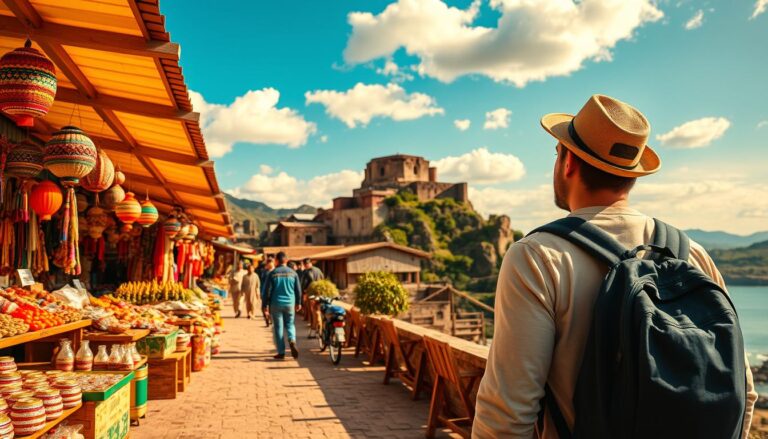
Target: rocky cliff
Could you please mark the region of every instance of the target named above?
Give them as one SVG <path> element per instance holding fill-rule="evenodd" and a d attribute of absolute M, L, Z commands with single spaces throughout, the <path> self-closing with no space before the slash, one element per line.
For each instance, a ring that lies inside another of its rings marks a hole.
<path fill-rule="evenodd" d="M 493 291 L 501 260 L 509 245 L 522 235 L 521 232 L 513 230 L 508 216 L 495 216 L 485 219 L 472 208 L 471 204 L 458 202 L 450 198 L 421 202 L 411 193 L 406 190 L 386 200 L 389 209 L 388 220 L 377 228 L 375 236 L 380 239 L 414 247 L 433 253 L 434 256 L 422 272 L 424 282 L 451 281 L 457 288 L 479 291 Z"/>

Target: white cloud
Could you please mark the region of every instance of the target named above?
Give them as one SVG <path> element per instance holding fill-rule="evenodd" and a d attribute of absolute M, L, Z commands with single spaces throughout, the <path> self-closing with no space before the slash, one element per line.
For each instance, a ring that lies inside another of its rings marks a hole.
<path fill-rule="evenodd" d="M 327 143 L 328 141 L 328 136 L 326 135 L 322 135 L 320 138 L 320 142 L 323 143 Z"/>
<path fill-rule="evenodd" d="M 455 127 L 461 131 L 465 131 L 469 129 L 471 125 L 471 121 L 468 119 L 456 119 L 458 120 L 454 120 L 454 123 Z"/>
<path fill-rule="evenodd" d="M 435 99 L 428 95 L 421 93 L 413 93 L 409 94 L 399 85 L 392 83 L 386 85 L 357 83 L 353 88 L 346 91 L 318 90 L 305 93 L 306 104 L 317 103 L 324 105 L 327 114 L 340 120 L 353 129 L 359 124 L 363 126 L 367 125 L 373 117 L 389 117 L 397 121 L 417 119 L 421 117 L 444 113 L 443 109 L 437 106 Z"/>
<path fill-rule="evenodd" d="M 270 166 L 265 164 L 261 164 L 259 168 L 260 170 L 260 174 L 265 175 L 269 175 L 273 173 L 274 171 L 274 169 Z"/>
<path fill-rule="evenodd" d="M 307 204 L 318 207 L 330 207 L 332 198 L 343 195 L 350 195 L 353 189 L 358 187 L 363 179 L 363 173 L 350 170 L 343 170 L 338 172 L 317 176 L 307 180 L 302 180 L 283 172 L 272 175 L 263 173 L 253 175 L 243 186 L 226 191 L 236 197 L 260 201 L 274 208 L 287 208 Z"/>
<path fill-rule="evenodd" d="M 214 158 L 220 157 L 231 151 L 234 144 L 239 142 L 257 144 L 279 144 L 294 148 L 301 147 L 316 130 L 315 124 L 307 121 L 295 110 L 286 107 L 276 108 L 281 94 L 275 88 L 266 88 L 261 90 L 251 90 L 242 96 L 237 97 L 231 104 L 225 105 L 208 103 L 200 93 L 190 90 L 190 96 L 194 109 L 200 113 L 200 123 L 210 156 Z"/>
<path fill-rule="evenodd" d="M 463 75 L 479 74 L 501 82 L 510 82 L 521 88 L 531 81 L 541 81 L 551 76 L 564 76 L 581 69 L 586 60 L 603 61 L 612 59 L 611 49 L 620 41 L 631 39 L 636 29 L 647 23 L 659 20 L 663 15 L 652 0 L 585 0 L 577 2 L 570 0 L 490 0 L 490 6 L 501 13 L 496 27 L 473 25 L 479 13 L 480 0 L 476 0 L 466 9 L 449 6 L 441 0 L 398 0 L 376 15 L 369 12 L 352 12 L 347 16 L 352 32 L 344 52 L 345 61 L 354 65 L 381 58 L 389 58 L 402 47 L 410 55 L 417 56 L 421 62 L 415 67 L 419 73 L 448 83 Z"/>
<path fill-rule="evenodd" d="M 764 120 L 759 122 L 758 123 L 756 127 L 758 129 L 760 129 L 764 127 L 768 126 L 768 120 Z"/>
<path fill-rule="evenodd" d="M 768 0 L 756 0 L 753 12 L 750 18 L 750 19 L 754 19 L 768 10 Z"/>
<path fill-rule="evenodd" d="M 728 119 L 721 117 L 707 117 L 687 122 L 674 128 L 670 131 L 666 133 L 655 136 L 663 144 L 671 147 L 686 148 L 697 148 L 707 146 L 713 141 L 723 136 L 731 124 Z"/>
<path fill-rule="evenodd" d="M 382 75 L 391 77 L 393 81 L 399 83 L 409 81 L 414 79 L 413 75 L 402 70 L 402 68 L 396 64 L 392 59 L 387 59 L 383 67 L 376 70 L 377 73 Z"/>
<path fill-rule="evenodd" d="M 488 184 L 520 180 L 525 174 L 525 167 L 518 157 L 511 154 L 493 153 L 483 147 L 471 151 L 460 156 L 449 156 L 433 162 L 433 166 L 437 167 L 439 176 L 445 181 L 461 181 L 476 184 Z"/>
<path fill-rule="evenodd" d="M 692 30 L 701 27 L 703 23 L 704 14 L 703 10 L 699 9 L 692 18 L 687 21 L 683 27 L 687 30 Z"/>
<path fill-rule="evenodd" d="M 483 128 L 487 130 L 494 130 L 502 128 L 507 128 L 509 123 L 510 117 L 512 113 L 511 111 L 505 108 L 498 108 L 498 109 L 485 113 L 485 122 Z"/>
<path fill-rule="evenodd" d="M 630 196 L 630 206 L 649 216 L 654 216 L 682 229 L 724 230 L 732 233 L 745 234 L 765 230 L 768 217 L 768 199 L 764 195 L 768 190 L 768 186 L 759 175 L 752 175 L 751 180 L 740 171 L 729 173 L 707 168 L 669 170 L 663 175 L 639 179 Z M 512 189 L 494 187 L 476 188 L 469 186 L 469 197 L 475 208 L 484 215 L 493 214 L 508 214 L 512 221 L 512 226 L 527 232 L 538 226 L 568 214 L 556 208 L 551 183 L 532 188 Z"/>

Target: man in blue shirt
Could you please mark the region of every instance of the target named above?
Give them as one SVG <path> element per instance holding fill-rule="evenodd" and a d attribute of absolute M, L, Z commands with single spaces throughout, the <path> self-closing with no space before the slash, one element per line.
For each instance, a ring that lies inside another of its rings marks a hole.
<path fill-rule="evenodd" d="M 273 324 L 273 336 L 277 351 L 276 359 L 285 359 L 285 348 L 284 331 L 287 332 L 292 358 L 298 358 L 298 351 L 296 347 L 296 333 L 294 321 L 295 313 L 301 310 L 301 283 L 297 274 L 294 270 L 286 266 L 288 256 L 283 252 L 279 252 L 276 258 L 278 266 L 268 274 L 262 294 L 262 305 L 265 315 L 271 316 Z"/>

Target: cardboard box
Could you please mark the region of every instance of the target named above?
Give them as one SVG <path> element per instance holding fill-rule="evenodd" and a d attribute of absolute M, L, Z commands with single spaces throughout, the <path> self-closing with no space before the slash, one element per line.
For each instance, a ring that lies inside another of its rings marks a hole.
<path fill-rule="evenodd" d="M 150 359 L 163 359 L 174 352 L 176 349 L 176 341 L 178 330 L 165 335 L 150 335 L 136 342 L 136 347 L 141 354 L 146 356 Z"/>

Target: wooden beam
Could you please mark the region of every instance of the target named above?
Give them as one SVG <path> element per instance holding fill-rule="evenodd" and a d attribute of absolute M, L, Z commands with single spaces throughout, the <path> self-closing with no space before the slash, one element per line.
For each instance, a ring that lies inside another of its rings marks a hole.
<path fill-rule="evenodd" d="M 95 98 L 98 93 L 96 89 L 90 82 L 86 76 L 63 48 L 63 47 L 55 43 L 51 43 L 46 41 L 38 41 L 38 43 L 43 50 L 54 63 L 77 88 L 81 95 L 90 98 Z"/>
<path fill-rule="evenodd" d="M 176 43 L 154 40 L 146 41 L 144 37 L 134 36 L 112 32 L 46 22 L 41 22 L 37 24 L 30 22 L 29 18 L 0 16 L 0 35 L 9 37 L 22 38 L 30 37 L 39 44 L 44 42 L 112 52 L 153 58 L 170 59 L 178 61 L 180 53 L 180 47 Z"/>
<path fill-rule="evenodd" d="M 145 22 L 142 16 L 139 5 L 137 0 L 129 0 L 128 2 L 132 10 L 134 16 L 141 31 L 143 36 L 146 41 L 150 41 L 151 39 L 150 35 Z"/>
<path fill-rule="evenodd" d="M 100 94 L 90 96 L 82 94 L 79 90 L 75 90 L 70 88 L 61 87 L 57 89 L 56 100 L 81 105 L 86 105 L 95 108 L 102 108 L 149 117 L 184 121 L 199 122 L 199 113 L 191 111 L 187 111 L 179 110 L 172 106 L 163 105 L 145 102 L 124 98 Z"/>
<path fill-rule="evenodd" d="M 42 18 L 28 0 L 4 0 L 4 3 L 25 26 L 33 28 L 39 28 L 43 23 Z"/>
<path fill-rule="evenodd" d="M 204 160 L 184 154 L 166 150 L 138 145 L 133 148 L 122 141 L 103 137 L 90 135 L 90 137 L 97 146 L 109 151 L 128 153 L 134 154 L 138 152 L 149 158 L 163 160 L 185 165 L 207 167 L 210 161 Z"/>
<path fill-rule="evenodd" d="M 179 193 L 183 193 L 207 197 L 208 196 L 212 196 L 211 191 L 197 188 L 190 187 L 174 183 L 168 183 L 168 182 L 163 185 Z M 151 186 L 156 186 L 160 183 L 154 178 L 136 174 L 134 173 L 123 171 L 129 181 Z"/>

